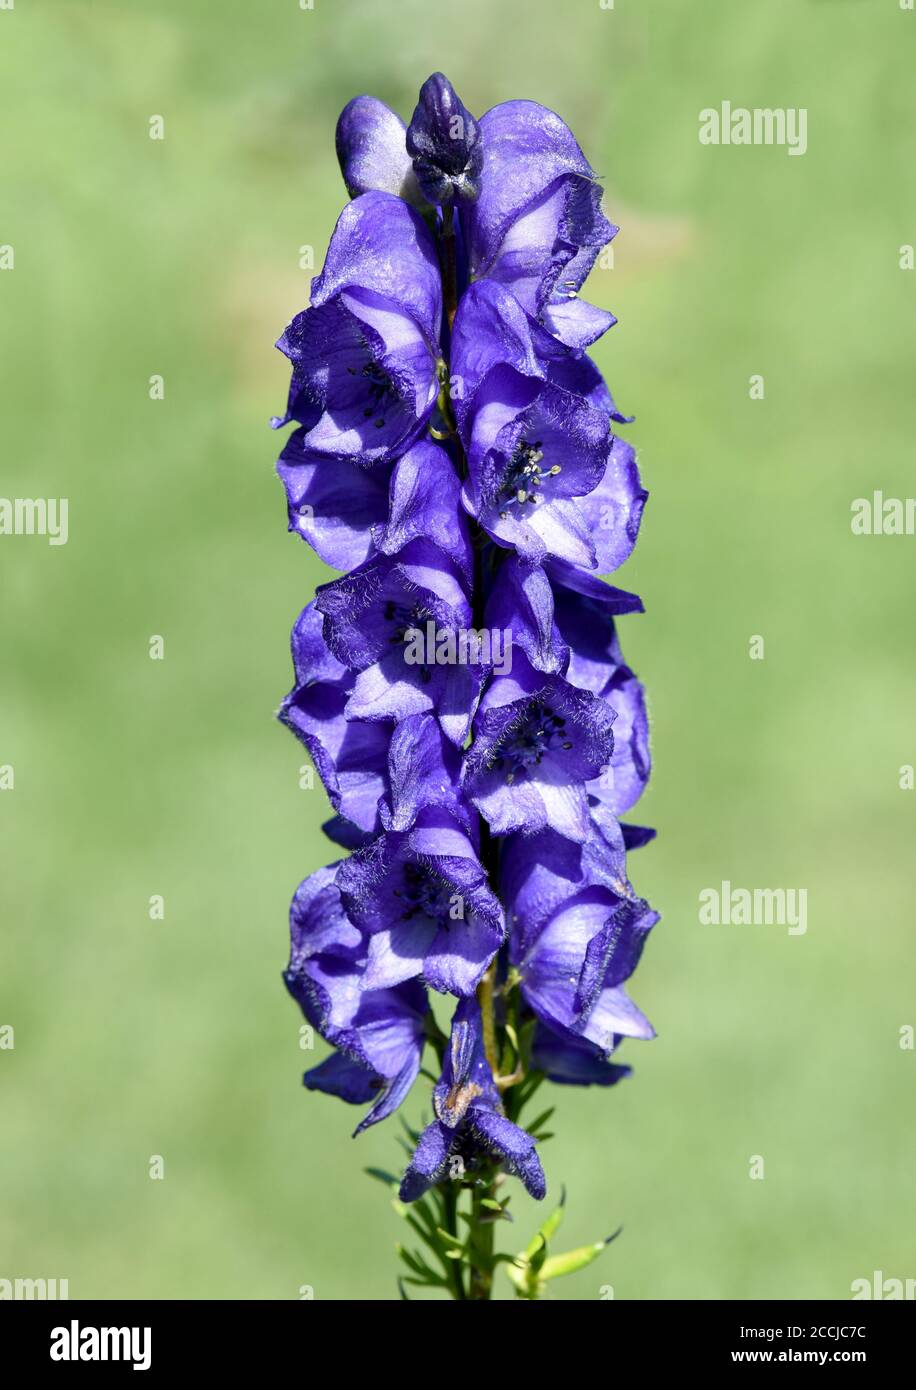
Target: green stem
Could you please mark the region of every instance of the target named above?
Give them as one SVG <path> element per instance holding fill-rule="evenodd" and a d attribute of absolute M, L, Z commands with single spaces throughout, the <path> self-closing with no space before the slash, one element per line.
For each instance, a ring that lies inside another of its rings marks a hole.
<path fill-rule="evenodd" d="M 494 1238 L 495 1234 L 495 1221 L 482 1205 L 484 1198 L 493 1196 L 492 1177 L 490 1182 L 473 1187 L 471 1211 L 472 1220 L 471 1241 L 470 1299 L 477 1301 L 490 1301 L 492 1294 Z"/>
<path fill-rule="evenodd" d="M 440 1187 L 442 1197 L 445 1222 L 445 1229 L 458 1240 L 458 1194 L 459 1190 L 454 1180 L 448 1179 Z M 453 1296 L 456 1301 L 466 1301 L 463 1277 L 461 1260 L 450 1260 L 453 1283 Z"/>
<path fill-rule="evenodd" d="M 484 1051 L 494 1079 L 499 1075 L 499 1053 L 497 1040 L 494 1004 L 495 961 L 486 972 L 477 989 L 477 997 L 481 1011 Z"/>

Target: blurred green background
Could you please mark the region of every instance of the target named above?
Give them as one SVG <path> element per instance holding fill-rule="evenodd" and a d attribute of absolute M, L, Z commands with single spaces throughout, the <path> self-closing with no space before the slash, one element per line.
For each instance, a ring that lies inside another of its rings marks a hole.
<path fill-rule="evenodd" d="M 15 766 L 15 790 L 1 792 L 3 947 L 0 1023 L 15 1026 L 15 1050 L 0 1050 L 0 1277 L 68 1277 L 71 1297 L 260 1298 L 387 1299 L 395 1296 L 393 1244 L 404 1229 L 362 1167 L 398 1165 L 395 1121 L 351 1141 L 355 1112 L 300 1088 L 299 1015 L 282 988 L 288 899 L 299 879 L 335 854 L 320 834 L 325 795 L 299 789 L 300 747 L 270 716 L 289 684 L 288 628 L 326 572 L 286 528 L 268 416 L 284 401 L 287 370 L 272 341 L 309 294 L 300 247 L 322 254 L 345 195 L 334 158 L 334 120 L 347 98 L 368 90 L 409 116 L 422 79 L 443 67 L 473 111 L 519 95 L 544 101 L 567 119 L 606 185 L 608 214 L 621 225 L 612 269 L 596 269 L 587 295 L 620 317 L 595 353 L 632 425 L 650 498 L 638 551 L 618 577 L 645 597 L 647 615 L 622 621 L 624 651 L 649 688 L 656 773 L 636 818 L 661 832 L 632 862 L 633 881 L 663 913 L 632 987 L 660 1038 L 627 1048 L 636 1076 L 614 1092 L 558 1090 L 557 1134 L 544 1153 L 553 1195 L 568 1187 L 567 1244 L 626 1228 L 600 1262 L 553 1286 L 555 1298 L 699 1298 L 848 1297 L 855 1277 L 916 1275 L 915 1052 L 900 1049 L 899 1029 L 915 1022 L 913 792 L 899 789 L 899 767 L 916 762 L 913 537 L 853 537 L 852 499 L 913 492 L 915 273 L 899 269 L 899 246 L 916 241 L 912 145 L 916 17 L 892 0 L 616 0 L 470 2 L 231 0 L 20 0 L 0 14 L 0 243 L 15 247 L 15 269 L 0 273 L 2 494 L 70 498 L 70 543 L 1 537 L 2 763 Z M 728 98 L 734 105 L 808 108 L 808 150 L 701 147 L 697 112 Z M 698 925 L 698 892 L 720 883 L 808 889 L 808 931 Z M 519 1188 L 509 1246 L 526 1244 L 538 1212 Z M 751 375 L 764 375 L 765 400 L 749 399 Z M 751 636 L 765 637 L 765 660 L 749 659 Z M 150 1156 L 163 1156 L 165 1180 L 149 1179 Z M 164 920 L 149 919 L 152 894 L 165 897 Z M 751 1156 L 765 1158 L 765 1180 L 749 1179 Z M 165 139 L 149 139 L 150 116 L 164 117 Z M 164 660 L 149 659 L 151 636 L 164 637 Z M 149 399 L 152 375 L 164 377 L 164 400 Z"/>

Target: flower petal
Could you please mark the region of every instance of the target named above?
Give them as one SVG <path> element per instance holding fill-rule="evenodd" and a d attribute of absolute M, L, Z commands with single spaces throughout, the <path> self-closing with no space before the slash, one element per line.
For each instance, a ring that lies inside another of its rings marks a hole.
<path fill-rule="evenodd" d="M 361 95 L 354 98 L 345 106 L 338 120 L 336 132 L 336 152 L 347 190 L 351 198 L 375 190 L 391 193 L 421 209 L 428 206 L 420 190 L 405 143 L 406 129 L 402 120 L 385 103 L 370 95 Z"/>

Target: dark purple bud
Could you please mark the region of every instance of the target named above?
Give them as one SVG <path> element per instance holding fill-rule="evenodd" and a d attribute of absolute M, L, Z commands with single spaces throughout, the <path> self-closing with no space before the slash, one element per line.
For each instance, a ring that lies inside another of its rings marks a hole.
<path fill-rule="evenodd" d="M 478 125 L 461 101 L 448 79 L 442 73 L 434 73 L 424 84 L 406 136 L 407 149 L 413 160 L 413 168 L 422 191 L 430 202 L 441 205 L 454 200 L 472 202 L 479 196 L 482 161 L 482 143 Z"/>

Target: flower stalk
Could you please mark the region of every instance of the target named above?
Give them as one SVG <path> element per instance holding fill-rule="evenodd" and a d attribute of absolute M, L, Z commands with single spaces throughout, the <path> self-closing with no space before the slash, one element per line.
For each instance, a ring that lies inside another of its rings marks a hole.
<path fill-rule="evenodd" d="M 586 350 L 615 320 L 577 294 L 601 249 L 617 231 L 604 217 L 598 180 L 565 124 L 537 102 L 507 101 L 476 120 L 441 72 L 424 82 L 410 125 L 369 95 L 351 100 L 338 120 L 337 151 L 349 196 L 310 299 L 277 343 L 293 367 L 286 413 L 274 426 L 293 425 L 277 466 L 287 494 L 288 525 L 340 576 L 321 586 L 293 627 L 294 684 L 279 714 L 309 752 L 335 813 L 324 828 L 344 857 L 304 879 L 293 900 L 287 987 L 332 1052 L 304 1075 L 305 1086 L 365 1108 L 355 1133 L 394 1114 L 420 1077 L 432 1080 L 431 1114 L 419 1132 L 408 1127 L 411 1157 L 403 1177 L 376 1171 L 417 1244 L 401 1247 L 401 1291 L 427 1287 L 458 1301 L 489 1301 L 502 1264 L 517 1298 L 544 1298 L 553 1279 L 583 1266 L 606 1242 L 558 1255 L 551 1252 L 563 1202 L 516 1257 L 497 1251 L 497 1230 L 510 1219 L 513 1177 L 538 1201 L 547 1193 L 540 1153 L 552 1109 L 525 1118 L 542 1083 L 612 1086 L 630 1071 L 612 1058 L 624 1038 L 651 1038 L 653 1029 L 624 989 L 657 916 L 630 885 L 626 857 L 655 833 L 621 820 L 643 791 L 650 769 L 644 691 L 619 650 L 616 619 L 643 609 L 637 596 L 603 582 L 633 550 L 645 501 L 633 447 L 616 432 L 625 422 Z M 447 1035 L 432 1018 L 431 991 L 455 1001 Z M 496 634 L 510 639 L 499 659 Z"/>

